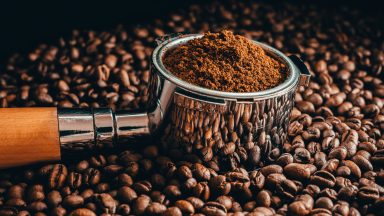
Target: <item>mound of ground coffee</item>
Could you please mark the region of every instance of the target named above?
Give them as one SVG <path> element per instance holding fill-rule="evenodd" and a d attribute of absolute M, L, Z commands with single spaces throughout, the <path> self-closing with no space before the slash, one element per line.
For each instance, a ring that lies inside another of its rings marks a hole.
<path fill-rule="evenodd" d="M 166 68 L 180 79 L 199 86 L 214 90 L 229 92 L 253 92 L 260 91 L 275 87 L 285 79 L 287 74 L 286 66 L 268 55 L 262 48 L 246 38 L 239 35 L 235 35 L 230 31 L 225 30 L 218 33 L 207 33 L 201 38 L 192 40 L 167 52 L 164 57 L 163 62 Z"/>

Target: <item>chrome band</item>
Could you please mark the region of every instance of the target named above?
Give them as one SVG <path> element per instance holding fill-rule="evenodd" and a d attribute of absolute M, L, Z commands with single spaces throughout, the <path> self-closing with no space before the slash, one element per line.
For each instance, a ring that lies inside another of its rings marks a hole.
<path fill-rule="evenodd" d="M 135 114 L 125 111 L 118 112 L 116 116 L 110 108 L 99 108 L 89 109 L 75 108 L 67 109 L 63 109 L 58 109 L 59 129 L 61 149 L 68 151 L 74 151 L 97 148 L 112 147 L 117 143 L 122 143 L 129 138 L 148 135 L 150 134 L 148 124 L 149 122 L 147 113 L 141 113 Z"/>
<path fill-rule="evenodd" d="M 95 142 L 97 147 L 113 147 L 115 136 L 114 122 L 114 118 L 112 110 L 108 108 L 98 108 L 93 110 L 94 123 L 95 137 Z"/>
<path fill-rule="evenodd" d="M 95 135 L 94 130 L 94 123 L 92 109 L 74 108 L 69 109 L 63 108 L 65 109 L 58 109 L 58 113 L 59 131 L 61 148 L 64 149 L 79 150 L 84 149 L 93 148 L 94 144 Z"/>
<path fill-rule="evenodd" d="M 120 144 L 124 144 L 124 142 L 131 138 L 139 136 L 145 136 L 150 134 L 150 131 L 148 125 L 149 125 L 149 121 L 147 113 L 139 113 L 135 114 L 128 111 L 120 111 L 115 113 L 116 126 L 117 142 Z"/>

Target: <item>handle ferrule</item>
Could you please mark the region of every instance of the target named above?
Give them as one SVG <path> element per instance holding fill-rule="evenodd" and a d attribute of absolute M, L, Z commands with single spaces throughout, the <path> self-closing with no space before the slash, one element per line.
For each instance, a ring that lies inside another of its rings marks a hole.
<path fill-rule="evenodd" d="M 149 124 L 147 113 L 139 113 L 135 114 L 127 111 L 120 111 L 115 114 L 110 108 L 95 108 L 91 109 L 85 108 L 65 108 L 58 110 L 59 128 L 60 140 L 61 148 L 67 151 L 79 150 L 108 147 L 111 147 L 120 143 L 124 144 L 125 139 L 135 137 L 149 135 L 148 122 Z"/>

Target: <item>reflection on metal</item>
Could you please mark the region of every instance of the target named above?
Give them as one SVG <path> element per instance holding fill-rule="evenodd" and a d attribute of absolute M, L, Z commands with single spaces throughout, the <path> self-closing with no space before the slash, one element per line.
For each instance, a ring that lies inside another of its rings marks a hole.
<path fill-rule="evenodd" d="M 309 80 L 309 72 L 300 73 L 306 67 L 303 63 L 294 57 L 289 58 L 277 50 L 262 43 L 255 42 L 277 59 L 287 65 L 289 72 L 286 80 L 277 87 L 260 92 L 242 93 L 223 92 L 207 89 L 190 84 L 179 79 L 166 70 L 162 63 L 163 54 L 168 50 L 202 35 L 179 35 L 175 37 L 168 37 L 164 40 L 160 40 L 158 46 L 153 53 L 151 63 L 151 76 L 149 82 L 149 100 L 147 113 L 140 113 L 136 114 L 125 111 L 120 111 L 113 113 L 109 108 L 95 109 L 59 109 L 59 119 L 60 139 L 63 149 L 87 149 L 127 143 L 127 139 L 138 136 L 144 136 L 156 132 L 160 132 L 165 149 L 171 151 L 175 150 L 182 154 L 196 153 L 200 156 L 206 147 L 214 148 L 218 153 L 235 136 L 239 136 L 239 142 L 235 145 L 242 145 L 246 142 L 253 142 L 260 147 L 263 154 L 268 157 L 274 148 L 280 148 L 286 137 L 289 116 L 293 107 L 295 91 L 298 85 L 307 85 Z M 242 162 L 241 156 L 237 158 L 238 163 Z M 208 160 L 215 160 L 216 154 Z M 207 162 L 206 157 L 201 158 Z"/>

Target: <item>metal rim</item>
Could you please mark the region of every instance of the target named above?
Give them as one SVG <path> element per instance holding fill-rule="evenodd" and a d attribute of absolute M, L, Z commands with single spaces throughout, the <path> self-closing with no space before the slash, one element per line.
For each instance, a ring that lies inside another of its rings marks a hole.
<path fill-rule="evenodd" d="M 290 59 L 285 55 L 283 53 L 272 47 L 263 43 L 253 40 L 252 41 L 263 48 L 267 52 L 280 60 L 287 65 L 289 74 L 285 81 L 279 85 L 275 87 L 266 90 L 255 92 L 226 92 L 214 90 L 209 89 L 192 84 L 182 80 L 175 76 L 169 71 L 165 67 L 162 62 L 162 58 L 166 51 L 186 42 L 193 39 L 202 37 L 204 34 L 191 34 L 189 35 L 183 35 L 172 38 L 162 42 L 153 52 L 152 57 L 152 61 L 158 72 L 169 81 L 173 83 L 177 86 L 185 90 L 192 92 L 215 97 L 233 99 L 261 99 L 274 97 L 286 94 L 288 92 L 293 88 L 297 86 L 299 79 L 299 71 Z"/>

